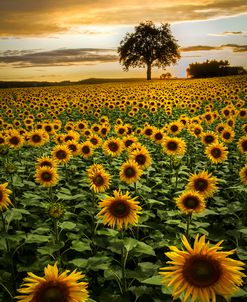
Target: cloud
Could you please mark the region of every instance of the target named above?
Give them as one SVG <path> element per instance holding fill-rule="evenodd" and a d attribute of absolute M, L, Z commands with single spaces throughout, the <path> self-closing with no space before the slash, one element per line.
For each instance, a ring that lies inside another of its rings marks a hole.
<path fill-rule="evenodd" d="M 61 49 L 46 51 L 24 50 L 20 51 L 16 50 L 8 50 L 0 53 L 0 64 L 10 64 L 16 68 L 21 68 L 43 66 L 43 67 L 48 66 L 59 66 L 82 65 L 95 64 L 107 62 L 113 62 L 119 60 L 115 50 L 109 49 L 83 48 L 79 48 L 75 49 Z"/>
<path fill-rule="evenodd" d="M 194 46 L 182 47 L 180 49 L 181 52 L 185 52 L 200 51 L 205 51 L 218 50 L 222 50 L 226 48 L 231 48 L 233 52 L 246 52 L 247 50 L 247 45 L 228 44 L 223 44 L 225 45 L 216 46 L 198 45 Z"/>
<path fill-rule="evenodd" d="M 247 4 L 246 0 L 199 0 L 178 0 L 174 1 L 166 0 L 146 0 L 144 3 L 143 0 L 111 0 L 107 1 L 103 0 L 44 0 L 40 1 L 26 0 L 0 0 L 0 36 L 27 36 L 48 35 L 58 33 L 70 32 L 73 28 L 88 25 L 138 25 L 140 21 L 151 20 L 155 22 L 173 22 L 197 20 L 206 20 L 216 18 L 238 15 L 247 12 Z"/>
<path fill-rule="evenodd" d="M 242 31 L 224 31 L 226 32 L 218 33 L 210 33 L 207 35 L 212 36 L 243 36 L 247 37 L 247 33 Z"/>

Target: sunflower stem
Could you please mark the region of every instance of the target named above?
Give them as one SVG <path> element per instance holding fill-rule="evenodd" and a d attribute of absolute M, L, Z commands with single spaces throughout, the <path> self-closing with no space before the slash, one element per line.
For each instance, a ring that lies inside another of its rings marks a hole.
<path fill-rule="evenodd" d="M 123 245 L 121 249 L 121 260 L 122 276 L 122 291 L 123 295 L 125 293 L 127 288 L 126 277 L 126 272 L 125 268 L 128 255 L 127 249 L 125 254 L 125 251 L 124 242 Z M 121 234 L 122 241 L 124 238 L 124 233 L 122 229 Z"/>
<path fill-rule="evenodd" d="M 192 211 L 191 213 L 187 215 L 187 221 L 186 234 L 185 234 L 187 239 L 189 240 L 190 237 L 189 232 L 190 225 L 192 218 Z"/>
<path fill-rule="evenodd" d="M 11 293 L 9 289 L 2 283 L 0 281 L 0 284 L 9 295 L 11 298 L 12 299 L 14 299 L 14 297 Z"/>
<path fill-rule="evenodd" d="M 3 213 L 0 209 L 1 215 L 1 217 L 3 229 L 4 233 L 7 234 L 6 223 L 5 224 L 5 219 L 3 215 Z M 9 250 L 9 245 L 8 240 L 6 237 L 5 239 L 7 251 L 8 253 L 10 249 Z"/>

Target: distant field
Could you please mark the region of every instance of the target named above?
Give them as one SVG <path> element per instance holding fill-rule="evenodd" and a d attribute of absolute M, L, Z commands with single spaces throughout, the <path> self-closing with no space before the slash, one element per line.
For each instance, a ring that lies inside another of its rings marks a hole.
<path fill-rule="evenodd" d="M 221 251 L 236 250 L 228 257 L 245 263 L 247 255 L 247 75 L 233 77 L 190 80 L 185 79 L 145 81 L 135 80 L 95 84 L 95 78 L 84 85 L 2 89 L 0 95 L 0 210 L 2 218 L 0 244 L 0 301 L 12 301 L 28 272 L 43 276 L 45 267 L 56 263 L 61 270 L 76 270 L 86 275 L 82 281 L 88 283 L 89 302 L 118 302 L 173 301 L 174 285 L 183 288 L 175 281 L 170 287 L 160 273 L 160 268 L 174 265 L 169 262 L 169 247 L 186 250 L 181 240 L 183 234 L 192 246 L 196 236 L 204 236 L 214 245 L 223 240 Z M 229 280 L 242 264 L 223 260 L 219 250 L 205 248 L 197 256 L 209 266 L 202 288 L 208 288 L 217 281 L 232 298 L 232 302 L 241 302 L 247 300 L 247 286 L 239 282 L 235 289 Z M 187 280 L 189 272 L 182 271 L 180 278 Z M 186 289 L 181 290 L 177 301 L 182 301 Z M 172 262 L 182 265 L 177 258 Z M 231 278 L 238 281 L 240 274 Z M 215 279 L 216 270 L 220 277 Z M 199 295 L 196 290 L 193 297 Z"/>

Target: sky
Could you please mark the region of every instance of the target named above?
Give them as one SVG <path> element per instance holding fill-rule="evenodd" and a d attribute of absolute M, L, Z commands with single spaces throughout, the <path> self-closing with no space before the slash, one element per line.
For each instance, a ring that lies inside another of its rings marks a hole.
<path fill-rule="evenodd" d="M 180 47 L 181 58 L 176 64 L 168 67 L 164 70 L 153 68 L 152 77 L 158 77 L 165 72 L 170 72 L 175 77 L 185 77 L 188 65 L 193 62 L 202 62 L 208 59 L 228 60 L 232 66 L 244 66 L 247 70 L 247 0 L 221 0 L 217 1 L 207 0 L 155 0 L 108 0 L 44 0 L 40 1 L 28 0 L 0 0 L 0 80 L 9 81 L 62 81 L 67 80 L 76 81 L 88 78 L 116 78 L 141 77 L 145 78 L 146 70 L 142 68 L 130 68 L 129 72 L 125 72 L 119 62 L 117 48 L 127 32 L 134 32 L 135 27 L 141 22 L 151 20 L 158 26 L 162 23 L 170 23 L 172 33 Z"/>

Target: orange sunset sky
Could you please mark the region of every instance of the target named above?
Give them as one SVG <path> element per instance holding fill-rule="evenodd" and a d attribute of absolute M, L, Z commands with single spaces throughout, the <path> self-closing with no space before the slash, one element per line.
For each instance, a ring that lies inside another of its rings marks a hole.
<path fill-rule="evenodd" d="M 133 32 L 136 25 L 143 21 L 151 20 L 158 25 L 162 22 L 171 24 L 171 29 L 180 46 L 181 58 L 177 64 L 166 69 L 177 77 L 185 77 L 188 65 L 193 62 L 201 62 L 207 59 L 220 59 L 229 60 L 231 65 L 247 67 L 247 2 L 239 0 L 226 0 L 218 1 L 202 0 L 198 1 L 178 0 L 173 1 L 161 0 L 152 1 L 128 0 L 111 1 L 95 0 L 44 0 L 40 1 L 26 0 L 1 0 L 0 5 L 0 80 L 13 80 L 58 81 L 69 80 L 74 81 L 92 77 L 116 78 L 137 77 L 146 77 L 146 70 L 136 68 L 124 73 L 118 61 L 118 55 L 116 50 L 121 40 L 127 32 Z M 153 69 L 153 76 L 158 77 L 165 71 L 161 69 Z"/>

